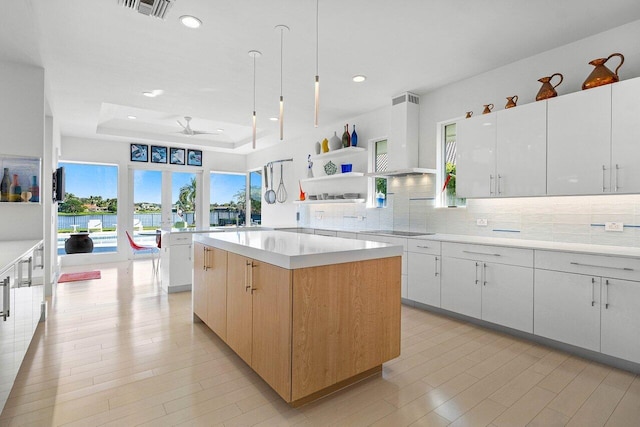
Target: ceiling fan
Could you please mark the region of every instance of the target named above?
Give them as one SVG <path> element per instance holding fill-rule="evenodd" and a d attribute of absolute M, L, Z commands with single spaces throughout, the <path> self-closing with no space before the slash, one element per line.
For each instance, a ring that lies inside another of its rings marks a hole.
<path fill-rule="evenodd" d="M 193 118 L 189 116 L 185 116 L 184 118 L 186 122 L 186 125 L 181 122 L 180 120 L 176 120 L 177 123 L 181 126 L 183 130 L 179 132 L 176 133 L 178 133 L 189 136 L 199 135 L 206 134 L 214 135 L 218 135 L 218 133 L 210 132 L 203 131 L 193 130 L 190 125 L 190 122 Z"/>

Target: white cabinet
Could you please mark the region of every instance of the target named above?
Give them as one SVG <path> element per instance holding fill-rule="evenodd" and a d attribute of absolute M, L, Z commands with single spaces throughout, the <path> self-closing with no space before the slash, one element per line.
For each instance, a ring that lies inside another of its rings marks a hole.
<path fill-rule="evenodd" d="M 444 242 L 442 246 L 441 297 L 442 308 L 512 328 L 528 332 L 533 332 L 533 251 L 528 249 L 510 248 L 479 245 L 450 243 Z"/>
<path fill-rule="evenodd" d="M 610 191 L 620 193 L 640 193 L 640 168 L 637 163 L 640 158 L 640 110 L 640 78 L 636 78 L 617 83 L 611 86 L 612 94 L 612 134 L 611 163 L 612 187 Z"/>
<path fill-rule="evenodd" d="M 548 195 L 566 195 L 599 194 L 610 191 L 611 137 L 611 85 L 608 85 L 566 95 L 548 100 L 548 155 L 547 159 L 548 171 Z"/>
<path fill-rule="evenodd" d="M 544 195 L 546 191 L 546 102 L 537 102 L 460 121 L 457 125 L 457 181 L 456 192 L 461 197 L 504 197 Z"/>
<path fill-rule="evenodd" d="M 634 362 L 640 363 L 640 295 L 640 259 L 544 251 L 536 251 L 535 306 L 535 317 L 534 334 L 542 336 Z"/>
<path fill-rule="evenodd" d="M 331 237 L 335 237 L 337 236 L 337 232 L 333 230 L 315 229 L 314 232 L 315 235 L 321 235 Z"/>
<path fill-rule="evenodd" d="M 458 121 L 456 129 L 457 139 L 456 176 L 456 196 L 469 198 L 478 197 L 489 197 L 494 195 L 496 159 L 495 153 L 496 145 L 496 112 Z"/>
<path fill-rule="evenodd" d="M 164 232 L 162 236 L 161 262 L 162 286 L 163 290 L 168 293 L 187 291 L 191 290 L 193 270 L 192 255 L 192 233 L 174 233 Z"/>
<path fill-rule="evenodd" d="M 441 260 L 440 251 L 440 241 L 409 239 L 408 243 L 407 290 L 407 299 L 437 307 L 441 307 L 440 278 L 440 264 Z"/>

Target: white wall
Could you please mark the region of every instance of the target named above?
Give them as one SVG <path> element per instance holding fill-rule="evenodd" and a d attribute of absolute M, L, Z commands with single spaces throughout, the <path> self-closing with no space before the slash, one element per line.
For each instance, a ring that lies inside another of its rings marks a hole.
<path fill-rule="evenodd" d="M 131 254 L 124 230 L 131 229 L 133 220 L 133 211 L 131 187 L 129 180 L 130 170 L 135 169 L 142 169 L 187 172 L 204 174 L 201 184 L 201 210 L 198 216 L 201 220 L 208 217 L 209 196 L 210 182 L 208 178 L 209 171 L 228 172 L 243 172 L 247 169 L 245 156 L 223 153 L 203 151 L 203 167 L 198 167 L 148 163 L 136 163 L 130 161 L 130 142 L 71 137 L 63 137 L 59 162 L 77 162 L 118 165 L 118 223 L 127 225 L 118 228 L 118 253 L 110 253 L 75 254 L 71 256 L 63 257 L 63 265 L 80 264 L 86 264 L 98 262 L 109 262 L 127 259 Z M 99 188 L 100 183 L 96 181 L 96 187 Z"/>
<path fill-rule="evenodd" d="M 0 62 L 0 127 L 2 134 L 0 141 L 0 155 L 35 157 L 42 159 L 44 151 L 44 69 L 37 67 L 5 62 Z M 3 203 L 0 207 L 2 211 L 0 225 L 0 234 L 3 240 L 38 239 L 43 239 L 43 226 L 44 210 L 43 203 L 48 203 L 44 197 L 40 199 L 44 201 L 40 204 L 20 203 Z M 46 192 L 46 188 L 41 184 L 41 193 Z"/>

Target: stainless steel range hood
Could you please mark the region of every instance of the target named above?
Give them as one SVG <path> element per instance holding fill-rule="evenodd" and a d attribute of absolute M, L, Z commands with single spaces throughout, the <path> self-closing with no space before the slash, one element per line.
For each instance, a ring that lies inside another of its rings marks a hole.
<path fill-rule="evenodd" d="M 380 177 L 391 176 L 400 176 L 426 174 L 436 174 L 435 169 L 420 168 L 418 164 L 419 152 L 419 96 L 412 93 L 407 92 L 393 98 L 391 110 L 390 125 L 387 144 L 388 166 L 386 171 L 369 173 L 368 176 L 376 176 Z"/>

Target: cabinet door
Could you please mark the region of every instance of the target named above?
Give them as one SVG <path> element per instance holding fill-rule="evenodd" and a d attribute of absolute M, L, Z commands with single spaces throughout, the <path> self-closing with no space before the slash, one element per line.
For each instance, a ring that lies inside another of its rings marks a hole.
<path fill-rule="evenodd" d="M 497 112 L 496 177 L 496 190 L 497 196 L 534 196 L 546 194 L 546 153 L 547 147 L 546 122 L 546 102 L 536 102 Z"/>
<path fill-rule="evenodd" d="M 534 292 L 534 334 L 562 342 L 600 352 L 600 277 L 544 270 L 537 269 L 535 277 Z"/>
<path fill-rule="evenodd" d="M 208 266 L 208 247 L 201 243 L 195 243 L 194 250 L 193 275 L 194 281 L 192 289 L 192 305 L 193 313 L 201 320 L 207 324 L 207 288 L 206 275 L 205 271 Z"/>
<path fill-rule="evenodd" d="M 15 373 L 17 374 L 32 338 L 32 324 L 33 308 L 32 297 L 33 295 L 32 288 L 25 284 L 20 287 L 16 286 L 13 290 L 11 304 L 11 313 L 15 327 L 15 340 L 14 359 Z"/>
<path fill-rule="evenodd" d="M 533 268 L 491 263 L 483 263 L 482 310 L 482 319 L 490 322 L 531 333 L 533 333 Z"/>
<path fill-rule="evenodd" d="M 192 246 L 189 244 L 182 244 L 178 245 L 172 245 L 170 248 L 170 282 L 168 286 L 172 287 L 175 286 L 179 286 L 190 285 L 192 282 L 192 269 L 191 254 Z"/>
<path fill-rule="evenodd" d="M 439 259 L 440 257 L 428 254 L 408 252 L 408 299 L 433 306 L 440 307 L 440 292 Z"/>
<path fill-rule="evenodd" d="M 496 162 L 495 152 L 496 144 L 496 112 L 458 121 L 457 127 L 456 193 L 458 197 L 488 197 L 494 195 Z"/>
<path fill-rule="evenodd" d="M 252 339 L 252 296 L 249 290 L 250 288 L 252 269 L 250 259 L 233 253 L 228 253 L 227 290 L 227 343 L 247 364 L 251 365 Z"/>
<path fill-rule="evenodd" d="M 475 261 L 446 257 L 442 257 L 441 288 L 441 307 L 458 313 L 477 318 L 481 318 L 481 263 Z"/>
<path fill-rule="evenodd" d="M 555 98 L 548 100 L 548 138 L 547 175 L 548 195 L 556 195 L 599 194 L 610 191 L 611 137 L 611 84 Z"/>
<path fill-rule="evenodd" d="M 640 364 L 640 309 L 640 282 L 629 281 L 609 278 L 603 278 L 601 317 L 601 351 L 606 354 L 635 362 Z"/>
<path fill-rule="evenodd" d="M 19 365 L 16 367 L 14 358 L 15 346 L 15 327 L 14 316 L 9 316 L 5 318 L 0 315 L 0 407 L 4 407 L 4 405 L 13 385 Z M 14 290 L 10 288 L 13 283 L 14 267 L 12 266 L 0 275 L 0 283 L 9 277 L 7 286 L 9 286 L 8 291 L 9 297 L 7 301 L 4 300 L 6 294 L 4 286 L 0 287 L 0 310 L 4 310 L 4 307 L 10 306 Z"/>
<path fill-rule="evenodd" d="M 640 106 L 638 100 L 640 96 L 640 79 L 631 79 L 611 85 L 612 96 L 612 176 L 613 192 L 624 193 L 640 193 L 640 170 L 637 166 L 640 153 Z"/>
<path fill-rule="evenodd" d="M 252 289 L 253 297 L 253 337 L 251 363 L 252 368 L 281 396 L 287 401 L 291 400 L 291 288 L 292 284 L 291 271 L 259 261 L 254 260 Z"/>
<path fill-rule="evenodd" d="M 208 254 L 207 266 L 209 267 L 206 273 L 207 292 L 206 295 L 207 313 L 206 324 L 221 338 L 226 341 L 227 321 L 227 262 L 228 254 L 226 251 L 215 248 L 210 248 Z"/>

